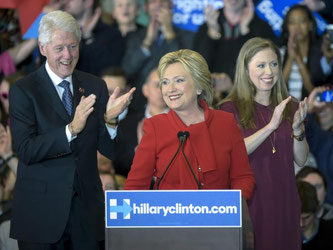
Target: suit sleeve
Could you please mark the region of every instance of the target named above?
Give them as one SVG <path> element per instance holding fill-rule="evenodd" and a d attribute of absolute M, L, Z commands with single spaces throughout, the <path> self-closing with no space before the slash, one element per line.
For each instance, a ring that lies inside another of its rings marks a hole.
<path fill-rule="evenodd" d="M 38 122 L 36 118 L 36 108 L 32 99 L 21 85 L 15 84 L 10 88 L 10 124 L 14 150 L 16 151 L 21 161 L 28 165 L 42 161 L 66 155 L 72 153 L 65 133 L 65 126 L 61 126 L 42 134 L 38 133 Z"/>
<path fill-rule="evenodd" d="M 113 160 L 115 157 L 115 141 L 117 140 L 113 140 L 112 141 L 111 136 L 106 127 L 106 125 L 104 119 L 104 114 L 105 112 L 108 99 L 108 92 L 105 81 L 100 85 L 102 86 L 100 96 L 99 106 L 96 111 L 99 112 L 98 115 L 99 132 L 98 137 L 98 151 L 109 158 Z"/>
<path fill-rule="evenodd" d="M 149 119 L 146 119 L 144 123 L 144 128 L 143 126 L 144 133 L 143 137 L 136 151 L 132 166 L 125 183 L 125 189 L 130 190 L 149 190 L 150 186 L 154 173 L 156 162 L 156 136 L 154 127 L 152 123 Z"/>
<path fill-rule="evenodd" d="M 251 198 L 254 187 L 255 181 L 254 176 L 250 167 L 249 161 L 245 145 L 244 140 L 242 136 L 241 131 L 237 125 L 236 120 L 232 119 L 231 125 L 229 130 L 232 137 L 231 168 L 230 173 L 231 189 L 242 189 L 242 195 L 247 200 Z"/>

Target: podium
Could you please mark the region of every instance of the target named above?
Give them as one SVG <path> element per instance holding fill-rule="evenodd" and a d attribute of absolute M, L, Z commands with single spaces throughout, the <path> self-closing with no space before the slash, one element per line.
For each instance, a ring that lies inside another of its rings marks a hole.
<path fill-rule="evenodd" d="M 167 222 L 162 222 L 161 224 L 145 226 L 128 225 L 112 227 L 113 223 L 112 219 L 106 224 L 111 223 L 111 226 L 106 228 L 106 238 L 105 242 L 106 250 L 146 250 L 153 249 L 192 250 L 218 249 L 235 250 L 249 250 L 254 249 L 253 244 L 253 231 L 245 200 L 239 198 L 239 211 L 241 219 L 240 226 L 217 226 L 201 225 L 197 226 L 185 225 L 184 228 L 181 221 L 179 225 L 167 225 Z M 106 195 L 106 218 L 112 213 L 117 213 L 117 219 L 129 221 L 131 218 L 124 219 L 129 213 L 124 201 L 123 206 L 111 206 L 112 210 L 108 209 L 108 202 L 110 205 L 110 197 L 114 197 L 114 192 L 120 191 L 112 191 L 111 196 Z M 148 211 L 149 207 L 145 207 L 141 205 L 141 211 Z M 121 199 L 128 201 L 127 196 L 125 191 L 125 195 Z M 194 218 L 202 216 L 200 215 L 194 215 Z M 204 197 L 208 194 L 203 192 Z M 198 193 L 203 191 L 194 191 Z M 135 210 L 131 210 L 133 214 Z M 191 219 L 190 217 L 185 219 Z"/>

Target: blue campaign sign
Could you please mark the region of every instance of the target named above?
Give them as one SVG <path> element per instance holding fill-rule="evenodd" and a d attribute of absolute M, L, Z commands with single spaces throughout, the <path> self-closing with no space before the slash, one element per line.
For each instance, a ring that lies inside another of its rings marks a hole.
<path fill-rule="evenodd" d="M 256 5 L 256 11 L 257 15 L 270 24 L 273 30 L 276 35 L 280 36 L 283 19 L 290 7 L 296 4 L 303 2 L 303 0 L 263 0 Z M 317 21 L 318 33 L 321 34 L 325 31 L 327 25 L 325 21 L 318 13 L 314 12 L 314 15 Z"/>
<path fill-rule="evenodd" d="M 241 190 L 214 190 L 160 191 L 148 190 L 146 191 L 106 191 L 105 197 L 106 227 L 111 228 L 158 227 L 241 227 Z"/>
<path fill-rule="evenodd" d="M 201 25 L 205 22 L 204 9 L 208 4 L 212 6 L 216 9 L 223 8 L 223 0 L 173 0 L 174 9 L 173 10 L 173 21 L 174 25 L 180 28 L 192 31 L 196 31 L 200 25 Z"/>

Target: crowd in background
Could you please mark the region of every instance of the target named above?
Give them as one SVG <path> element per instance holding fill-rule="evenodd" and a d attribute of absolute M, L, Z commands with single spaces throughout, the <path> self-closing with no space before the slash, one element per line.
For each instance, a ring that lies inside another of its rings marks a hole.
<path fill-rule="evenodd" d="M 242 47 L 250 38 L 259 37 L 270 39 L 278 47 L 281 56 L 283 83 L 292 97 L 301 102 L 307 96 L 308 109 L 304 127 L 310 153 L 304 168 L 299 168 L 296 161 L 294 169 L 289 173 L 298 174 L 295 178 L 301 202 L 300 221 L 303 233 L 302 249 L 328 249 L 332 248 L 333 221 L 333 103 L 318 100 L 318 95 L 327 90 L 333 90 L 333 37 L 326 32 L 320 36 L 317 32 L 317 25 L 312 11 L 318 11 L 328 23 L 333 23 L 333 8 L 329 1 L 306 0 L 303 4 L 292 6 L 286 14 L 282 25 L 280 37 L 275 36 L 270 26 L 258 17 L 254 10 L 254 4 L 259 1 L 245 0 L 224 0 L 224 7 L 218 11 L 209 6 L 204 9 L 206 21 L 196 32 L 186 31 L 174 26 L 172 22 L 172 0 L 104 0 L 102 5 L 98 0 L 74 0 L 70 1 L 53 1 L 44 8 L 45 12 L 60 9 L 67 11 L 78 21 L 83 35 L 80 44 L 80 57 L 76 68 L 103 78 L 111 95 L 117 86 L 123 94 L 133 87 L 137 88 L 132 103 L 119 117 L 119 139 L 114 159 L 109 159 L 98 153 L 98 165 L 104 190 L 113 189 L 123 189 L 137 148 L 143 136 L 143 121 L 157 114 L 168 113 L 169 109 L 162 97 L 157 69 L 160 58 L 167 53 L 181 49 L 191 49 L 200 53 L 205 59 L 212 74 L 213 98 L 212 108 L 221 109 L 226 100 L 231 100 L 232 89 L 238 83 L 235 77 L 236 61 Z M 22 40 L 18 22 L 18 13 L 14 10 L 0 9 L 0 122 L 0 249 L 17 249 L 17 243 L 8 237 L 12 194 L 15 183 L 15 177 L 18 159 L 12 149 L 10 128 L 8 99 L 10 86 L 45 63 L 45 58 L 39 53 L 37 39 Z M 147 25 L 138 24 L 137 19 L 140 10 L 147 14 Z M 266 144 L 273 143 L 270 136 Z M 280 162 L 276 162 L 274 167 L 279 167 Z"/>

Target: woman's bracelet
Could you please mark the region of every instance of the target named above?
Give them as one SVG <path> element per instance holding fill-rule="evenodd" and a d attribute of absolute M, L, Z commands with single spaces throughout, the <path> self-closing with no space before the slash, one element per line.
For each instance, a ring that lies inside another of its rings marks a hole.
<path fill-rule="evenodd" d="M 292 133 L 291 137 L 297 140 L 298 141 L 303 141 L 305 137 L 305 133 L 303 129 L 300 135 L 295 135 L 294 132 Z"/>

